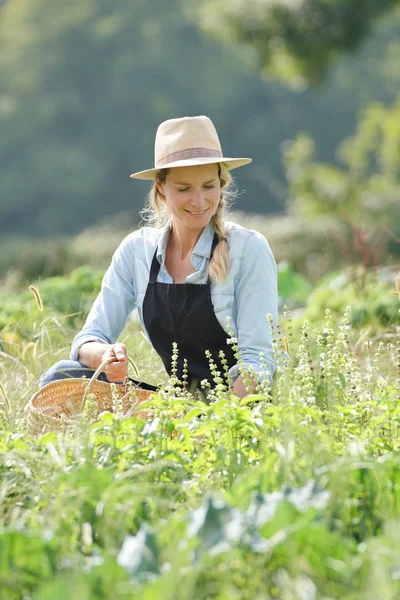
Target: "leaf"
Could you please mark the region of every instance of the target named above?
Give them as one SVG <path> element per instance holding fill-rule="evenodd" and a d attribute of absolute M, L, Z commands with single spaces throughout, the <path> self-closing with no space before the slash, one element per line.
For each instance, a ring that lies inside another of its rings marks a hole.
<path fill-rule="evenodd" d="M 265 523 L 272 519 L 275 514 L 277 507 L 282 500 L 282 492 L 278 491 L 267 495 L 256 494 L 253 498 L 246 512 L 246 518 L 257 527 L 261 527 Z"/>
<path fill-rule="evenodd" d="M 109 411 L 104 411 L 99 415 L 98 420 L 107 425 L 111 426 L 115 418 L 113 414 Z"/>
<path fill-rule="evenodd" d="M 47 432 L 41 437 L 40 437 L 38 441 L 40 445 L 46 446 L 50 442 L 54 443 L 53 444 L 57 441 L 57 437 L 56 433 L 52 432 Z"/>
<path fill-rule="evenodd" d="M 205 414 L 206 411 L 200 407 L 195 407 L 191 409 L 190 409 L 181 420 L 181 421 L 185 423 L 189 422 L 195 417 L 201 414 Z"/>
<path fill-rule="evenodd" d="M 261 394 L 249 394 L 245 396 L 240 400 L 240 405 L 243 406 L 257 402 L 265 402 L 265 396 Z"/>
<path fill-rule="evenodd" d="M 53 574 L 54 556 L 56 553 L 56 547 L 57 541 L 52 539 L 52 534 L 47 532 L 48 542 L 38 535 L 28 532 L 26 533 L 9 531 L 0 534 L 0 580 L 2 583 L 2 597 L 6 598 L 5 582 L 9 582 L 18 581 L 21 586 L 34 586 L 45 580 L 51 578 Z"/>
<path fill-rule="evenodd" d="M 89 600 L 93 597 L 91 591 L 89 583 L 85 579 L 83 574 L 68 572 L 67 574 L 63 573 L 59 574 L 57 578 L 40 586 L 33 598 L 35 600 L 54 600 L 55 597 L 58 600 L 73 600 L 77 598 L 80 600 Z"/>
<path fill-rule="evenodd" d="M 330 492 L 318 486 L 318 485 L 314 480 L 310 480 L 301 488 L 292 490 L 288 488 L 287 492 L 284 493 L 286 499 L 300 512 L 304 512 L 311 507 L 318 510 L 322 510 L 327 506 L 330 496 Z"/>
<path fill-rule="evenodd" d="M 209 420 L 205 422 L 200 424 L 199 427 L 194 429 L 191 435 L 195 437 L 199 436 L 204 435 L 209 432 L 215 430 L 216 426 L 215 422 Z"/>
<path fill-rule="evenodd" d="M 222 552 L 231 550 L 232 540 L 237 539 L 241 531 L 241 522 L 239 516 L 239 511 L 236 511 L 236 520 L 233 515 L 233 510 L 222 501 L 213 497 L 209 497 L 202 506 L 192 513 L 188 529 L 188 534 L 189 538 L 197 537 L 199 540 L 199 545 L 197 549 L 197 555 L 207 552 L 216 555 Z"/>
<path fill-rule="evenodd" d="M 131 577 L 140 579 L 145 578 L 150 574 L 158 574 L 160 557 L 158 544 L 155 535 L 152 530 L 147 524 L 143 523 L 140 528 L 136 536 L 132 536 L 128 535 L 125 539 L 121 550 L 117 559 L 118 564 L 124 567 Z"/>
<path fill-rule="evenodd" d="M 257 494 L 254 496 L 246 512 L 246 516 L 249 522 L 254 524 L 258 529 L 275 518 L 276 514 L 281 505 L 289 505 L 287 510 L 280 511 L 280 517 L 284 519 L 280 524 L 283 526 L 290 524 L 295 513 L 289 507 L 294 508 L 296 513 L 304 513 L 310 508 L 321 510 L 326 507 L 330 497 L 329 491 L 323 489 L 318 486 L 314 480 L 310 480 L 303 488 L 293 489 L 285 486 L 280 490 L 266 495 Z"/>

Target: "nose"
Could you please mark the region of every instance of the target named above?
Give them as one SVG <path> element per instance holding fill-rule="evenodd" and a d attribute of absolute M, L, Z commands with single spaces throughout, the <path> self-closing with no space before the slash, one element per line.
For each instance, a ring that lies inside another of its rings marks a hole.
<path fill-rule="evenodd" d="M 202 190 L 200 189 L 194 189 L 191 195 L 190 202 L 190 204 L 194 207 L 202 207 L 204 204 L 204 194 Z"/>

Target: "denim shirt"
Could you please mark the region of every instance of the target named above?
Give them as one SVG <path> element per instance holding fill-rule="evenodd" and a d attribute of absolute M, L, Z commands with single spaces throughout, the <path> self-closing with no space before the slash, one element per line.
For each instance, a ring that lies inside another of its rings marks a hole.
<path fill-rule="evenodd" d="M 211 283 L 211 299 L 217 319 L 229 338 L 228 317 L 239 348 L 240 358 L 244 365 L 261 381 L 267 378 L 272 379 L 276 369 L 272 346 L 271 330 L 266 315 L 272 314 L 275 333 L 278 318 L 277 267 L 268 242 L 259 232 L 248 230 L 231 222 L 225 221 L 230 267 L 226 280 L 221 284 Z M 80 346 L 89 341 L 96 341 L 109 344 L 116 342 L 130 314 L 135 307 L 147 338 L 150 342 L 143 320 L 143 303 L 148 283 L 151 264 L 156 247 L 160 268 L 157 281 L 165 283 L 174 283 L 165 265 L 166 250 L 170 229 L 168 224 L 163 228 L 144 227 L 128 235 L 114 253 L 111 264 L 104 276 L 101 290 L 92 307 L 82 330 L 72 342 L 71 360 L 77 360 Z M 186 283 L 203 284 L 207 282 L 211 248 L 214 234 L 213 226 L 210 222 L 204 229 L 192 253 L 191 262 L 195 271 L 186 278 Z M 240 365 L 234 365 L 228 373 L 233 382 L 240 373 Z"/>

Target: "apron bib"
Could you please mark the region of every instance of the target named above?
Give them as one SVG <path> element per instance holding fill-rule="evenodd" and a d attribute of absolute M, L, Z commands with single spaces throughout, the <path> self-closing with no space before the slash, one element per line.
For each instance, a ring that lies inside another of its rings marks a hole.
<path fill-rule="evenodd" d="M 228 335 L 217 320 L 211 300 L 211 282 L 209 276 L 206 284 L 167 284 L 156 281 L 161 266 L 157 258 L 157 248 L 152 261 L 149 281 L 143 303 L 143 317 L 145 326 L 153 346 L 163 361 L 166 370 L 171 376 L 171 360 L 173 348 L 173 341 L 177 343 L 178 350 L 177 371 L 178 378 L 182 380 L 184 359 L 187 359 L 188 385 L 193 388 L 193 383 L 200 384 L 201 380 L 206 379 L 215 387 L 205 351 L 209 350 L 222 378 L 224 373 L 218 351 L 223 350 L 229 368 L 237 363 L 231 346 L 227 344 Z M 212 245 L 210 260 L 218 242 L 218 238 L 215 233 Z"/>

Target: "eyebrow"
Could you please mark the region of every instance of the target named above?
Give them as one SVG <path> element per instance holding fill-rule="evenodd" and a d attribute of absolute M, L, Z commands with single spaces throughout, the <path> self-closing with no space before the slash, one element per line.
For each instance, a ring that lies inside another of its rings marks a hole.
<path fill-rule="evenodd" d="M 185 186 L 191 185 L 190 183 L 182 182 L 172 182 L 176 185 L 187 185 Z M 213 179 L 203 182 L 203 184 L 206 184 L 211 183 L 217 180 L 217 177 L 213 178 Z"/>

